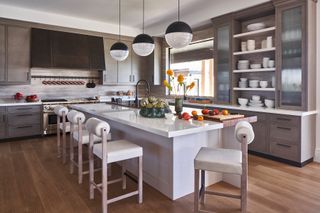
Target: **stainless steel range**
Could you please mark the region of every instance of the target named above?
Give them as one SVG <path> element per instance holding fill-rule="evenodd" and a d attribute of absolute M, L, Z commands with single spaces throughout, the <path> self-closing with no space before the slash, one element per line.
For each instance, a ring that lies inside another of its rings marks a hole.
<path fill-rule="evenodd" d="M 73 99 L 69 100 L 65 99 L 44 99 L 42 100 L 43 106 L 43 134 L 46 135 L 50 134 L 54 134 L 56 133 L 57 125 L 57 116 L 54 112 L 54 108 L 59 105 L 65 106 L 68 107 L 69 105 L 76 104 L 99 103 L 99 100 L 93 99 L 87 98 L 89 99 L 83 98 L 85 99 Z"/>

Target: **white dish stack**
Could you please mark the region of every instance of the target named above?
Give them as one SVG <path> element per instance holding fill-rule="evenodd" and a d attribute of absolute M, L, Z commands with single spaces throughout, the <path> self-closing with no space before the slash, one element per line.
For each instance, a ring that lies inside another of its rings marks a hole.
<path fill-rule="evenodd" d="M 248 83 L 247 78 L 240 78 L 239 84 L 239 88 L 247 88 L 248 87 Z"/>
<path fill-rule="evenodd" d="M 249 69 L 249 60 L 239 60 L 238 63 L 238 69 L 241 70 L 245 70 Z"/>
<path fill-rule="evenodd" d="M 260 100 L 260 96 L 256 95 L 253 95 L 251 100 L 249 102 L 249 106 L 256 107 L 263 107 L 264 105 L 264 103 Z"/>

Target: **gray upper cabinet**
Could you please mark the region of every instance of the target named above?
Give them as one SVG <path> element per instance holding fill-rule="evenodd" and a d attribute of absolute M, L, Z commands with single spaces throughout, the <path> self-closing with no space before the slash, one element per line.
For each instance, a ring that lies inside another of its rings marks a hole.
<path fill-rule="evenodd" d="M 7 66 L 7 81 L 10 83 L 29 83 L 30 61 L 30 28 L 25 28 L 12 26 L 8 26 L 7 31 L 8 36 L 7 37 L 7 43 L 8 47 L 7 54 L 7 61 L 8 65 Z"/>
<path fill-rule="evenodd" d="M 111 47 L 116 41 L 117 40 L 107 39 L 105 37 L 104 42 L 105 58 L 106 68 L 103 75 L 103 84 L 115 84 L 117 83 L 118 75 L 118 65 L 117 61 L 112 58 L 109 52 Z"/>
<path fill-rule="evenodd" d="M 6 77 L 5 75 L 6 71 L 6 53 L 5 36 L 5 27 L 4 25 L 0 25 L 0 82 L 4 82 Z"/>
<path fill-rule="evenodd" d="M 21 27 L 17 26 L 0 25 L 0 84 L 4 85 L 9 84 L 30 84 L 30 79 L 29 75 L 30 73 L 30 28 Z"/>
<path fill-rule="evenodd" d="M 231 40 L 230 36 L 231 32 L 231 25 L 227 24 L 227 25 L 218 26 L 215 31 L 215 57 L 216 61 L 215 66 L 215 93 L 216 103 L 222 103 L 226 104 L 230 103 L 231 99 L 231 70 Z"/>
<path fill-rule="evenodd" d="M 125 41 L 121 41 L 128 46 L 129 50 L 129 54 L 127 58 L 124 61 L 118 62 L 118 83 L 133 83 L 132 77 L 131 73 L 132 75 L 132 50 L 131 46 L 132 42 Z"/>

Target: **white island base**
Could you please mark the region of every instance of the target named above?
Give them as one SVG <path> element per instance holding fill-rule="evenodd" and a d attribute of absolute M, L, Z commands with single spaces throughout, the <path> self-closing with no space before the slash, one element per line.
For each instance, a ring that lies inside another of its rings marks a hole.
<path fill-rule="evenodd" d="M 234 139 L 234 127 L 231 127 L 203 132 L 189 135 L 178 136 L 170 138 L 157 135 L 129 126 L 117 123 L 118 122 L 108 121 L 112 128 L 112 136 L 114 140 L 124 138 L 133 142 L 138 145 L 143 147 L 143 175 L 144 181 L 171 199 L 174 200 L 194 192 L 194 159 L 201 147 L 228 148 L 233 148 L 240 149 L 240 144 Z M 234 175 L 224 175 L 216 173 L 207 172 L 206 181 L 207 186 L 218 182 L 222 180 L 238 187 L 240 186 L 240 176 Z M 138 170 L 137 163 L 128 161 L 127 167 L 130 172 L 136 175 Z"/>

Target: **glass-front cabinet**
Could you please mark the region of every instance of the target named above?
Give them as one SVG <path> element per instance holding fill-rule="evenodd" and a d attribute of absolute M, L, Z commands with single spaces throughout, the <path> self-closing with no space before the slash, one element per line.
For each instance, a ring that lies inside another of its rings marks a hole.
<path fill-rule="evenodd" d="M 278 25 L 279 29 L 278 34 L 279 49 L 277 54 L 279 61 L 277 69 L 278 73 L 279 101 L 279 107 L 289 109 L 302 109 L 305 107 L 304 92 L 306 91 L 306 87 L 304 79 L 307 71 L 306 69 L 305 62 L 306 53 L 304 44 L 305 40 L 305 8 L 304 4 L 297 4 L 278 8 L 277 12 L 278 18 Z"/>
<path fill-rule="evenodd" d="M 216 103 L 230 103 L 231 99 L 230 95 L 231 93 L 230 88 L 231 88 L 230 84 L 231 58 L 230 53 L 231 55 L 230 35 L 231 25 L 228 24 L 223 26 L 217 27 L 215 31 L 215 40 L 214 44 L 215 48 L 216 69 L 215 70 L 216 74 L 215 87 L 216 94 L 215 92 Z"/>

